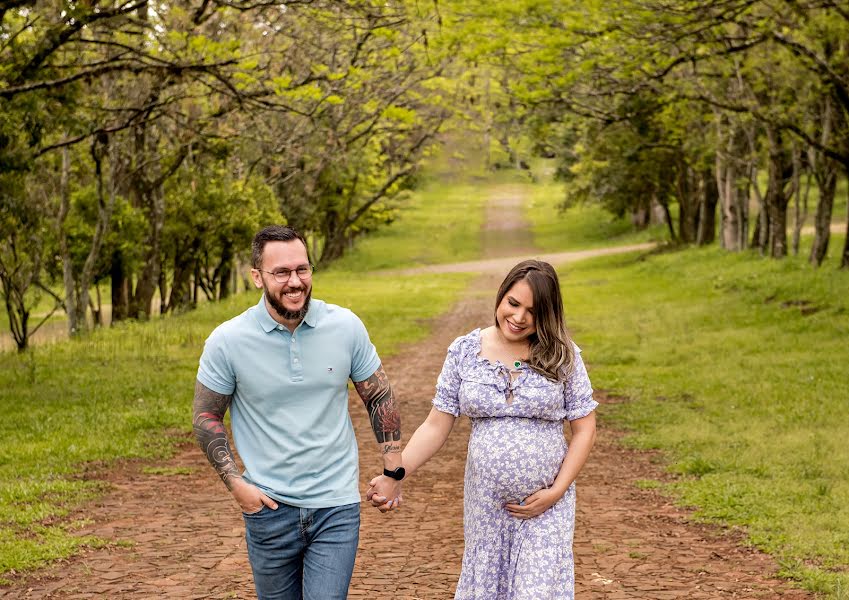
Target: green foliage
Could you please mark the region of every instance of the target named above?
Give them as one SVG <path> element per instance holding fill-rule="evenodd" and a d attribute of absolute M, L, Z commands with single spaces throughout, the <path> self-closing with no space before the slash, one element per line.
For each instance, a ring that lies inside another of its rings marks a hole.
<path fill-rule="evenodd" d="M 561 272 L 568 317 L 577 342 L 584 348 L 594 386 L 629 398 L 631 402 L 603 407 L 603 416 L 631 429 L 630 443 L 665 452 L 671 471 L 681 476 L 666 488 L 684 505 L 696 507 L 698 518 L 746 527 L 750 541 L 778 558 L 787 576 L 799 579 L 807 587 L 834 597 L 838 584 L 846 590 L 849 541 L 849 451 L 843 442 L 849 434 L 848 421 L 834 418 L 848 407 L 844 365 L 848 362 L 849 306 L 845 292 L 849 283 L 849 273 L 811 269 L 802 258 L 772 263 L 750 254 L 728 255 L 714 249 L 653 256 L 642 259 L 617 257 L 576 264 Z"/>
<path fill-rule="evenodd" d="M 240 256 L 243 263 L 249 262 L 249 247 L 254 234 L 264 225 L 282 221 L 272 189 L 257 178 L 242 179 L 235 177 L 231 169 L 209 151 L 205 157 L 199 149 L 191 160 L 186 162 L 166 186 L 166 216 L 162 248 L 165 266 L 170 266 L 173 274 L 172 286 L 174 290 L 169 303 L 169 309 L 181 308 L 186 302 L 184 294 L 188 294 L 189 277 L 195 276 L 209 299 L 218 299 L 222 287 L 229 285 L 228 277 L 235 257 Z"/>

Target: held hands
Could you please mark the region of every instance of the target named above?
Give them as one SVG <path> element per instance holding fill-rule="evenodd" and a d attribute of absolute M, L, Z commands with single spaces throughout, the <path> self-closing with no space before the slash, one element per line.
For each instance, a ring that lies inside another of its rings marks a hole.
<path fill-rule="evenodd" d="M 563 496 L 550 488 L 543 488 L 527 497 L 521 504 L 511 503 L 504 505 L 510 515 L 516 518 L 525 519 L 529 519 L 538 516 L 547 510 L 557 502 Z"/>
<path fill-rule="evenodd" d="M 402 502 L 401 489 L 401 482 L 383 475 L 381 475 L 372 479 L 369 483 L 369 488 L 366 494 L 366 499 L 369 501 L 383 513 L 388 512 L 400 506 Z"/>
<path fill-rule="evenodd" d="M 245 514 L 258 513 L 265 505 L 275 511 L 278 507 L 276 502 L 265 494 L 257 487 L 241 479 L 235 479 L 232 484 L 231 493 Z"/>

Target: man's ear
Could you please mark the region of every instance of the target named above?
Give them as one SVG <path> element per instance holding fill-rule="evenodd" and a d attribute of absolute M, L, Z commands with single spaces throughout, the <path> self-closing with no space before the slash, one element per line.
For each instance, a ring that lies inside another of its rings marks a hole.
<path fill-rule="evenodd" d="M 260 271 L 256 269 L 252 268 L 251 271 L 251 276 L 256 288 L 262 290 L 263 284 Z"/>

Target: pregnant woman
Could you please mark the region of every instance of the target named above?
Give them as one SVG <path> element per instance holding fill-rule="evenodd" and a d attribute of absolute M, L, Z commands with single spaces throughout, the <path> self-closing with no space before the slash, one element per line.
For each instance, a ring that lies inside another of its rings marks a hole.
<path fill-rule="evenodd" d="M 494 326 L 477 329 L 455 340 L 449 347 L 430 414 L 409 441 L 402 455 L 407 474 L 412 474 L 442 447 L 459 415 L 469 416 L 472 424 L 465 474 L 464 505 L 465 552 L 454 600 L 558 600 L 574 598 L 574 584 L 572 544 L 575 513 L 575 479 L 586 460 L 595 439 L 595 407 L 591 385 L 579 351 L 566 332 L 560 288 L 555 270 L 547 263 L 531 260 L 516 265 L 506 277 L 497 293 Z M 563 433 L 564 419 L 570 423 L 571 442 L 568 448 Z"/>

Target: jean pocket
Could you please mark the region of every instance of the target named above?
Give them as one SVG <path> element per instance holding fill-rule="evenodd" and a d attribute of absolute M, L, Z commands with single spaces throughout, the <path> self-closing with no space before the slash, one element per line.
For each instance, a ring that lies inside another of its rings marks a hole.
<path fill-rule="evenodd" d="M 264 504 L 262 504 L 258 510 L 252 512 L 248 512 L 242 511 L 243 516 L 247 516 L 247 517 L 259 515 L 262 511 L 268 507 Z"/>

